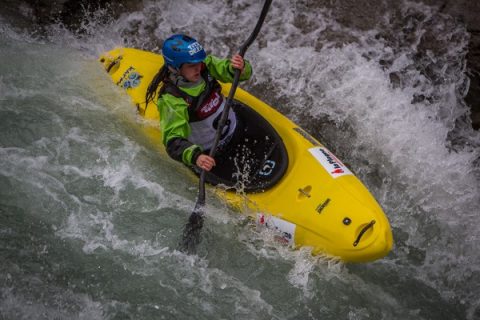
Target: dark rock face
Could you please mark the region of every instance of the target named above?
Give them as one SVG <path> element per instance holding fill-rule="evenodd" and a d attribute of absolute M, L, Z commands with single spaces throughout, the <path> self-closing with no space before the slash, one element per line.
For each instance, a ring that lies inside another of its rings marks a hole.
<path fill-rule="evenodd" d="M 471 81 L 469 92 L 466 98 L 466 101 L 471 108 L 472 112 L 472 116 L 473 126 L 476 130 L 480 130 L 480 30 L 474 31 L 470 31 L 472 35 L 472 39 L 471 44 L 469 50 L 468 60 L 469 70 L 469 74 Z"/>
<path fill-rule="evenodd" d="M 139 9 L 142 5 L 141 1 L 122 0 L 118 1 L 106 0 L 26 0 L 22 1 L 10 0 L 4 0 L 6 3 L 6 7 L 10 7 L 15 11 L 22 6 L 27 7 L 32 10 L 33 22 L 42 25 L 59 21 L 72 28 L 74 28 L 80 24 L 86 13 L 101 9 L 106 9 L 113 17 L 117 16 L 123 12 L 131 11 Z"/>
<path fill-rule="evenodd" d="M 467 56 L 468 61 L 467 65 L 469 70 L 469 76 L 471 81 L 469 91 L 466 100 L 467 104 L 471 107 L 472 115 L 471 114 L 474 129 L 479 130 L 480 128 L 480 29 L 474 31 L 470 30 L 472 36 L 469 48 L 469 52 Z"/>
<path fill-rule="evenodd" d="M 116 1 L 106 0 L 27 0 L 20 2 L 13 0 L 4 0 L 7 14 L 15 15 L 19 18 L 24 19 L 26 24 L 33 22 L 40 26 L 56 21 L 60 21 L 72 28 L 76 28 L 81 22 L 86 12 L 91 12 L 98 9 L 107 9 L 113 18 L 124 12 L 139 10 L 143 4 L 139 1 L 127 0 Z M 471 109 L 472 126 L 476 129 L 480 129 L 480 1 L 462 0 L 423 0 L 424 3 L 438 8 L 439 12 L 450 15 L 460 24 L 465 24 L 470 35 L 467 62 L 468 75 L 470 79 L 470 87 L 465 100 Z M 322 7 L 331 9 L 338 22 L 350 27 L 364 30 L 374 28 L 384 13 L 388 8 L 402 6 L 400 1 L 377 1 L 361 0 L 357 1 L 345 0 L 338 0 L 334 2 L 325 0 L 299 0 L 297 5 L 308 7 Z M 30 12 L 27 17 L 26 13 Z"/>
<path fill-rule="evenodd" d="M 466 24 L 468 32 L 470 33 L 469 50 L 467 57 L 467 62 L 468 74 L 470 78 L 470 86 L 469 91 L 465 100 L 470 107 L 472 112 L 471 117 L 473 126 L 476 130 L 480 129 L 480 1 L 458 0 L 454 1 L 454 0 L 443 1 L 437 0 L 430 0 L 425 2 L 441 6 L 441 10 L 445 13 L 449 14 L 458 19 Z"/>

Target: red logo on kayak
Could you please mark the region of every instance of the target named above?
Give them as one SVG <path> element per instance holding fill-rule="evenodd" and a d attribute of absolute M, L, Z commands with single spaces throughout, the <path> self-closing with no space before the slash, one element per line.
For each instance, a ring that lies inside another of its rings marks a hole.
<path fill-rule="evenodd" d="M 328 163 L 332 166 L 334 170 L 330 172 L 334 175 L 337 174 L 341 174 L 345 173 L 345 172 L 342 167 L 343 165 L 336 157 L 325 149 L 320 148 L 321 153 L 325 156 Z"/>
<path fill-rule="evenodd" d="M 259 223 L 262 224 L 266 223 L 265 222 L 265 219 L 263 214 L 261 214 L 259 219 Z"/>

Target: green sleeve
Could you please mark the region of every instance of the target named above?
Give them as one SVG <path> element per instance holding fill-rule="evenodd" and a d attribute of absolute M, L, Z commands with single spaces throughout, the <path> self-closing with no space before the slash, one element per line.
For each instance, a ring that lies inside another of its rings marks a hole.
<path fill-rule="evenodd" d="M 212 55 L 208 55 L 204 62 L 206 65 L 210 74 L 216 79 L 220 81 L 225 83 L 229 83 L 233 82 L 234 75 L 235 69 L 231 66 L 230 59 L 221 59 L 216 57 Z M 250 63 L 246 60 L 244 60 L 245 64 L 244 70 L 240 77 L 241 81 L 247 80 L 251 77 L 252 73 L 252 68 Z"/>
<path fill-rule="evenodd" d="M 158 101 L 158 109 L 160 116 L 160 128 L 162 132 L 162 141 L 165 146 L 169 140 L 176 137 L 187 139 L 190 134 L 190 127 L 188 123 L 188 106 L 184 99 L 175 97 L 169 94 L 164 94 Z"/>
<path fill-rule="evenodd" d="M 191 131 L 189 123 L 188 110 L 188 106 L 184 99 L 175 97 L 169 94 L 163 94 L 158 101 L 158 109 L 160 116 L 160 128 L 162 132 L 162 141 L 168 152 L 173 158 L 181 161 L 188 165 L 192 165 L 192 159 L 195 153 L 202 150 L 200 146 L 185 142 L 176 144 L 181 150 L 170 151 L 168 145 L 170 140 L 175 139 L 187 140 L 190 135 Z M 176 146 L 175 149 L 179 149 Z"/>

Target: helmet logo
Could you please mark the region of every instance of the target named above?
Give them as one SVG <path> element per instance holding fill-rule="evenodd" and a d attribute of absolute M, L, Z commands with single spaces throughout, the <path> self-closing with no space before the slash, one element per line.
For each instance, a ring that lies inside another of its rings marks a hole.
<path fill-rule="evenodd" d="M 189 55 L 193 56 L 195 54 L 203 50 L 202 46 L 197 42 L 195 42 L 189 45 L 188 46 L 189 51 Z"/>

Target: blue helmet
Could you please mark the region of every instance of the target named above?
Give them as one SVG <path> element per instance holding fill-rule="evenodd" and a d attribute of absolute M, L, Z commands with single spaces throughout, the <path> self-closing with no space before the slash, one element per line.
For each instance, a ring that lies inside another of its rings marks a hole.
<path fill-rule="evenodd" d="M 204 61 L 206 57 L 205 51 L 201 45 L 194 39 L 188 36 L 181 34 L 176 34 L 166 39 L 163 44 L 162 50 L 162 54 L 165 61 L 167 65 L 171 66 L 176 69 L 180 68 L 182 64 L 187 63 L 198 63 Z"/>

